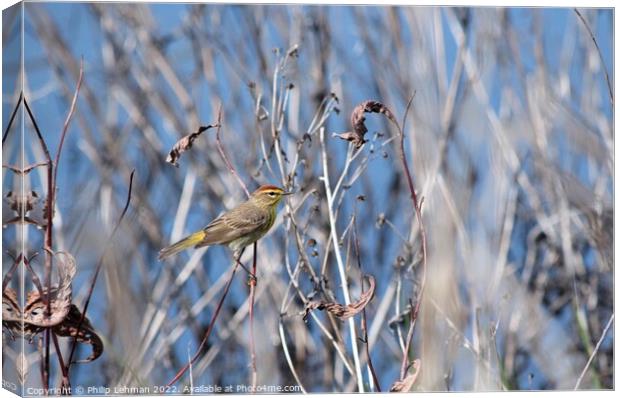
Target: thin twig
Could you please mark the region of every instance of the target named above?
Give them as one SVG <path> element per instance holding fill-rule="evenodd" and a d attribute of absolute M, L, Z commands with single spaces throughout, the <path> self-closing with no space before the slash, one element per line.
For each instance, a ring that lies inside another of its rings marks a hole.
<path fill-rule="evenodd" d="M 35 131 L 44 153 L 46 160 L 50 165 L 52 161 L 50 154 L 44 139 L 43 138 L 35 118 L 28 104 L 26 98 L 23 99 L 25 107 L 30 119 L 33 124 Z"/>
<path fill-rule="evenodd" d="M 413 310 L 411 314 L 411 320 L 401 366 L 401 380 L 405 379 L 408 362 L 408 353 L 414 329 L 418 315 L 426 283 L 427 259 L 427 251 L 426 234 L 423 222 L 421 210 L 423 200 L 419 201 L 416 194 L 412 176 L 409 169 L 404 147 L 404 140 L 405 136 L 404 131 L 406 124 L 406 119 L 412 103 L 415 93 L 414 91 L 407 104 L 405 112 L 403 117 L 402 126 L 398 126 L 400 131 L 400 157 L 402 162 L 410 192 L 420 230 L 422 242 L 422 276 L 419 290 Z"/>
<path fill-rule="evenodd" d="M 225 286 L 224 291 L 219 301 L 210 321 L 204 336 L 196 352 L 187 365 L 177 372 L 173 379 L 166 384 L 167 387 L 172 385 L 178 381 L 189 368 L 200 356 L 206 345 L 214 326 L 230 287 L 235 274 L 240 263 L 241 256 L 244 250 L 243 248 L 237 257 L 231 274 Z"/>
<path fill-rule="evenodd" d="M 51 315 L 51 302 L 50 298 L 51 290 L 51 279 L 53 263 L 53 256 L 49 253 L 52 251 L 53 239 L 53 225 L 52 221 L 54 211 L 57 168 L 67 130 L 72 116 L 74 112 L 83 76 L 83 62 L 80 67 L 80 72 L 77 85 L 71 105 L 61 133 L 61 137 L 59 147 L 56 154 L 55 163 L 52 162 L 49 152 L 30 109 L 24 97 L 24 102 L 46 157 L 48 168 L 47 180 L 48 186 L 47 209 L 47 222 L 45 234 L 45 247 L 46 251 L 45 272 L 44 278 L 46 282 L 47 290 L 45 295 L 46 307 L 46 316 Z M 46 388 L 49 384 L 49 368 L 50 342 L 51 332 L 47 328 L 44 333 L 45 346 L 44 367 L 44 385 Z M 63 368 L 63 376 L 65 375 Z"/>
<path fill-rule="evenodd" d="M 83 60 L 81 61 L 78 80 L 72 101 L 66 118 L 62 130 L 58 149 L 57 150 L 54 162 L 50 168 L 50 172 L 54 171 L 50 179 L 48 175 L 48 205 L 47 209 L 48 221 L 46 232 L 46 248 L 52 251 L 53 235 L 52 221 L 55 205 L 55 196 L 57 184 L 57 175 L 60 157 L 65 139 L 72 116 L 74 113 L 80 88 L 82 83 L 83 73 Z M 49 295 L 51 283 L 52 264 L 50 260 L 48 268 L 46 265 L 45 274 L 48 289 L 47 298 L 47 313 L 51 314 L 51 303 L 49 299 Z"/>
<path fill-rule="evenodd" d="M 107 241 L 103 251 L 96 266 L 95 272 L 91 281 L 79 322 L 75 332 L 69 357 L 66 364 L 67 370 L 70 368 L 77 344 L 78 335 L 86 317 L 86 313 L 95 287 L 98 276 L 103 264 L 104 259 L 117 231 L 120 226 L 122 221 L 126 214 L 130 204 L 132 193 L 133 181 L 135 170 L 132 170 L 130 177 L 127 197 L 125 205 L 117 222 L 110 236 Z"/>
<path fill-rule="evenodd" d="M 585 374 L 590 366 L 600 347 L 610 327 L 613 322 L 615 314 L 612 313 L 604 329 L 600 338 L 590 356 L 579 377 L 575 385 L 574 390 L 577 390 L 579 387 Z"/>
<path fill-rule="evenodd" d="M 14 120 L 23 98 L 23 92 L 20 91 L 20 94 L 17 102 L 9 120 L 9 122 L 4 132 L 2 140 L 2 144 L 4 145 L 4 144 Z"/>
<path fill-rule="evenodd" d="M 52 221 L 55 203 L 55 195 L 57 180 L 57 174 L 60 157 L 68 128 L 73 114 L 75 110 L 80 89 L 83 77 L 83 58 L 80 67 L 78 80 L 72 101 L 67 116 L 63 125 L 59 146 L 57 150 L 54 163 L 50 167 L 49 171 L 54 173 L 51 178 L 48 177 L 48 223 L 46 231 L 46 248 L 52 251 L 52 240 L 53 234 Z M 52 337 L 57 351 L 63 375 L 63 380 L 68 378 L 69 367 L 77 340 L 77 336 L 85 315 L 84 311 L 79 323 L 70 357 L 66 367 L 62 364 L 62 357 L 58 345 L 56 336 L 52 333 Z M 47 293 L 46 297 L 47 305 L 47 315 L 51 314 L 51 301 L 49 297 L 51 290 L 52 261 L 45 269 L 47 285 Z M 46 367 L 49 361 L 49 341 L 50 331 L 47 329 L 46 362 Z"/>
<path fill-rule="evenodd" d="M 282 343 L 282 345 L 286 360 L 290 370 L 297 384 L 300 388 L 302 393 L 306 394 L 307 392 L 301 382 L 292 362 L 292 359 L 286 341 L 283 326 L 282 317 L 281 315 L 279 323 L 279 333 Z"/>
<path fill-rule="evenodd" d="M 224 150 L 223 145 L 220 138 L 220 133 L 222 122 L 221 117 L 222 119 L 222 110 L 220 105 L 218 112 L 217 128 L 216 133 L 216 145 L 220 154 L 226 165 L 228 169 L 235 177 L 238 181 L 248 198 L 250 194 L 245 183 L 243 181 L 237 172 L 228 158 Z"/>
<path fill-rule="evenodd" d="M 400 380 L 404 380 L 408 366 L 408 354 L 410 350 L 414 329 L 415 325 L 416 317 L 413 310 L 409 312 L 410 318 L 410 323 L 406 339 L 405 340 L 405 348 L 403 352 L 403 358 L 401 364 L 401 376 Z M 411 298 L 409 304 L 410 308 L 415 308 Z M 418 303 L 421 298 L 419 296 Z"/>
<path fill-rule="evenodd" d="M 26 268 L 30 274 L 33 282 L 42 297 L 44 291 L 40 280 L 38 276 L 34 271 L 30 263 L 34 257 L 38 255 L 39 254 L 35 252 L 30 258 L 23 257 L 23 261 Z"/>
<path fill-rule="evenodd" d="M 257 379 L 256 356 L 255 351 L 254 328 L 254 305 L 256 288 L 257 256 L 257 242 L 254 242 L 253 247 L 253 262 L 252 271 L 249 284 L 250 285 L 249 319 L 250 358 L 251 380 L 252 391 L 255 391 Z"/>
<path fill-rule="evenodd" d="M 253 247 L 253 265 L 250 282 L 250 294 L 249 312 L 250 334 L 250 357 L 251 379 L 251 384 L 253 387 L 256 385 L 257 377 L 256 358 L 255 353 L 253 326 L 254 314 L 254 305 L 256 289 L 257 257 L 257 242 L 254 242 Z M 218 113 L 218 117 L 216 135 L 216 142 L 218 150 L 227 167 L 231 174 L 233 174 L 246 194 L 247 197 L 251 197 L 249 191 L 227 156 L 220 138 L 220 131 L 222 123 L 221 119 L 222 117 L 221 104 Z M 247 270 L 240 261 L 241 256 L 240 255 L 236 263 Z"/>
<path fill-rule="evenodd" d="M 58 358 L 59 364 L 62 374 L 61 387 L 69 387 L 70 385 L 68 370 L 65 366 L 58 340 L 58 338 L 56 334 L 52 332 L 51 335 L 55 350 Z"/>
<path fill-rule="evenodd" d="M 19 264 L 22 260 L 23 256 L 23 253 L 21 253 L 16 257 L 18 258 L 13 257 L 12 254 L 7 252 L 7 253 L 13 260 L 13 264 L 9 269 L 5 275 L 3 279 L 2 286 L 2 291 L 3 293 L 6 289 L 12 278 L 15 271 L 19 265 Z"/>
<path fill-rule="evenodd" d="M 33 124 L 36 133 L 40 144 L 45 156 L 47 164 L 47 184 L 48 194 L 46 203 L 47 209 L 47 219 L 44 242 L 45 256 L 45 274 L 44 278 L 47 286 L 47 291 L 44 299 L 47 304 L 46 311 L 47 317 L 51 312 L 49 296 L 51 289 L 51 271 L 53 258 L 50 253 L 52 244 L 53 230 L 52 218 L 53 212 L 53 163 L 49 151 L 41 133 L 35 118 L 25 98 L 22 98 L 30 119 Z M 43 336 L 44 344 L 44 356 L 42 364 L 43 368 L 43 388 L 49 388 L 49 365 L 50 343 L 50 329 L 45 329 Z"/>
<path fill-rule="evenodd" d="M 82 58 L 80 65 L 78 81 L 76 87 L 69 111 L 66 117 L 61 134 L 60 143 L 55 157 L 54 166 L 53 183 L 56 187 L 59 162 L 65 139 L 72 116 L 75 110 L 79 93 L 83 78 L 83 60 Z"/>
<path fill-rule="evenodd" d="M 365 347 L 367 357 L 368 365 L 372 379 L 377 391 L 381 392 L 380 384 L 373 365 L 370 353 L 370 343 L 368 338 L 367 327 L 367 322 L 365 306 L 362 310 L 362 318 L 361 325 Z M 357 264 L 361 274 L 361 286 L 363 286 L 364 275 L 362 271 L 361 252 L 359 240 L 359 236 L 357 230 L 356 218 L 354 214 L 352 224 L 353 222 L 353 232 L 355 253 L 357 261 Z"/>
<path fill-rule="evenodd" d="M 595 46 L 603 68 L 610 98 L 611 105 L 613 108 L 614 100 L 613 91 L 608 71 L 605 63 L 600 49 L 594 34 L 591 29 L 589 25 L 578 9 L 574 7 L 574 11 L 577 15 L 587 30 Z"/>

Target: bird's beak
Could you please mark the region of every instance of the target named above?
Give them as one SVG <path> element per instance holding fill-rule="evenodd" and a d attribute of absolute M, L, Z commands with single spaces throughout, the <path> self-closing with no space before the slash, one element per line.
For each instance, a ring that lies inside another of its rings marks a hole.
<path fill-rule="evenodd" d="M 294 193 L 294 191 L 290 191 L 286 192 L 283 192 L 282 195 L 290 195 Z"/>

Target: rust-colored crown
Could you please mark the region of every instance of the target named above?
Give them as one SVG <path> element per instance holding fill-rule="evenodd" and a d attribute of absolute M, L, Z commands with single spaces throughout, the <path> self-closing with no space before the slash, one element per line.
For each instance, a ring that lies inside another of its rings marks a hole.
<path fill-rule="evenodd" d="M 282 192 L 283 190 L 283 189 L 277 186 L 273 185 L 262 185 L 257 189 L 253 192 L 256 193 L 268 191 L 278 191 Z"/>

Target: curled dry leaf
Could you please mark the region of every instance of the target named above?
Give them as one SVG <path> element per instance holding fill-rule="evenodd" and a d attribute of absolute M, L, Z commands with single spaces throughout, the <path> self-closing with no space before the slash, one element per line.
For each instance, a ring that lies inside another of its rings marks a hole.
<path fill-rule="evenodd" d="M 176 167 L 178 167 L 178 161 L 182 153 L 188 150 L 192 147 L 194 140 L 205 131 L 211 128 L 220 127 L 219 123 L 214 125 L 200 126 L 196 132 L 190 134 L 183 137 L 178 141 L 177 141 L 173 147 L 170 151 L 166 159 L 166 162 L 170 163 Z"/>
<path fill-rule="evenodd" d="M 419 359 L 415 359 L 412 364 L 413 371 L 410 372 L 403 380 L 399 380 L 394 383 L 390 388 L 390 392 L 409 392 L 413 386 L 419 374 L 421 361 Z"/>
<path fill-rule="evenodd" d="M 352 112 L 350 118 L 353 131 L 339 134 L 334 134 L 335 136 L 344 140 L 352 142 L 356 148 L 360 148 L 366 141 L 364 137 L 368 130 L 365 124 L 366 116 L 365 118 L 365 113 L 382 113 L 392 122 L 397 125 L 398 124 L 392 112 L 383 104 L 377 101 L 371 100 L 367 100 L 356 106 Z"/>
<path fill-rule="evenodd" d="M 26 300 L 23 311 L 20 307 L 16 292 L 10 288 L 6 288 L 3 292 L 3 326 L 9 327 L 14 332 L 19 332 L 21 322 L 24 321 L 24 335 L 32 335 L 38 333 L 41 328 L 56 326 L 62 322 L 69 312 L 72 298 L 71 284 L 76 272 L 76 263 L 74 258 L 71 254 L 64 252 L 58 252 L 55 256 L 57 260 L 57 266 L 59 277 L 58 285 L 54 286 L 49 290 L 50 308 L 51 313 L 46 316 L 48 290 L 44 287 L 43 294 L 37 290 L 29 292 L 26 296 Z"/>
<path fill-rule="evenodd" d="M 31 342 L 44 329 L 46 324 L 52 327 L 52 331 L 57 335 L 63 337 L 73 337 L 77 334 L 77 341 L 83 343 L 91 345 L 92 349 L 92 354 L 87 358 L 83 360 L 79 360 L 74 362 L 89 362 L 98 358 L 103 352 L 103 343 L 101 339 L 95 331 L 88 318 L 85 318 L 79 330 L 77 328 L 79 324 L 81 316 L 81 312 L 75 305 L 71 304 L 65 317 L 58 323 L 54 325 L 52 320 L 41 320 L 45 309 L 45 305 L 38 292 L 32 292 L 28 294 L 28 301 L 35 299 L 33 302 L 25 304 L 27 309 L 22 313 L 15 290 L 10 288 L 6 288 L 2 297 L 3 310 L 2 312 L 3 318 L 2 322 L 4 330 L 8 331 L 10 339 L 16 336 L 23 336 Z M 55 315 L 54 320 L 58 320 L 58 314 Z M 24 325 L 23 330 L 21 320 L 23 319 Z"/>
<path fill-rule="evenodd" d="M 91 355 L 85 359 L 72 361 L 75 363 L 82 363 L 94 361 L 96 359 L 103 353 L 104 346 L 102 341 L 94 329 L 88 318 L 85 317 L 81 325 L 79 325 L 82 314 L 80 310 L 75 305 L 71 305 L 70 310 L 66 317 L 62 323 L 53 328 L 53 330 L 58 336 L 74 338 L 77 332 L 77 342 L 91 345 L 92 349 Z M 78 326 L 80 326 L 79 331 Z"/>
<path fill-rule="evenodd" d="M 311 302 L 306 305 L 305 311 L 303 319 L 306 320 L 309 314 L 309 312 L 315 309 L 326 310 L 330 313 L 339 318 L 345 320 L 361 312 L 370 301 L 374 295 L 375 288 L 376 284 L 375 279 L 372 275 L 365 275 L 365 279 L 367 279 L 369 284 L 369 289 L 363 292 L 358 301 L 348 305 L 344 305 L 334 302 L 321 301 L 315 302 Z"/>
<path fill-rule="evenodd" d="M 4 330 L 10 333 L 11 338 L 22 335 L 30 341 L 45 328 L 51 328 L 56 335 L 64 337 L 73 337 L 77 334 L 77 342 L 91 344 L 93 353 L 87 358 L 76 362 L 89 362 L 99 357 L 103 351 L 103 343 L 100 337 L 96 333 L 89 320 L 85 318 L 78 332 L 77 328 L 81 318 L 81 311 L 72 302 L 72 281 L 76 272 L 76 261 L 71 254 L 64 252 L 59 252 L 55 254 L 59 276 L 58 285 L 52 287 L 49 291 L 51 313 L 48 318 L 45 314 L 47 306 L 46 302 L 47 288 L 43 288 L 43 295 L 37 290 L 27 293 L 25 306 L 22 311 L 15 289 L 7 287 L 3 290 L 2 299 L 2 322 Z"/>

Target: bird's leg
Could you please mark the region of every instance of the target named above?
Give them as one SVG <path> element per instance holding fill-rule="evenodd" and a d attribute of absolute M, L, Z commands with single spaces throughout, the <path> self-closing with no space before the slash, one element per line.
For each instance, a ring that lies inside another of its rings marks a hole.
<path fill-rule="evenodd" d="M 248 284 L 256 284 L 257 279 L 255 275 L 240 261 L 242 255 L 245 249 L 246 248 L 242 248 L 241 250 L 235 252 L 233 255 L 237 264 L 241 266 L 248 274 L 249 276 L 249 280 Z"/>

